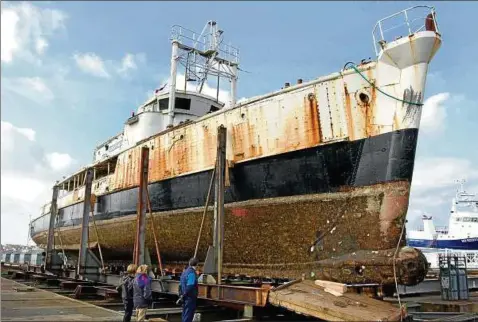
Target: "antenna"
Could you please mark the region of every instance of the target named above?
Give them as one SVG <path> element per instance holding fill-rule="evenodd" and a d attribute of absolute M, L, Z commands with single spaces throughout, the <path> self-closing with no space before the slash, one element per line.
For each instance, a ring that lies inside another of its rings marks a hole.
<path fill-rule="evenodd" d="M 28 225 L 29 229 L 27 235 L 27 240 L 26 245 L 28 248 L 30 240 L 31 226 L 32 228 L 31 221 L 31 217 L 32 217 L 30 213 L 29 215 L 29 227 Z"/>
<path fill-rule="evenodd" d="M 225 44 L 223 37 L 223 30 L 219 29 L 218 25 L 216 21 L 210 20 L 206 24 L 200 34 L 178 25 L 174 25 L 171 32 L 172 50 L 171 67 L 169 87 L 168 125 L 173 125 L 176 87 L 176 80 L 178 67 L 178 63 L 183 67 L 185 76 L 184 91 L 187 89 L 187 82 L 197 82 L 196 89 L 198 93 L 202 92 L 209 76 L 217 78 L 216 100 L 218 98 L 220 77 L 225 78 L 229 80 L 231 84 L 230 105 L 232 108 L 236 103 L 236 91 L 237 75 L 239 63 L 239 49 L 229 44 Z"/>
<path fill-rule="evenodd" d="M 457 194 L 458 193 L 462 192 L 465 193 L 464 187 L 464 183 L 467 181 L 464 179 L 458 179 L 454 181 L 456 182 L 454 183 L 459 184 L 459 190 L 457 190 Z"/>

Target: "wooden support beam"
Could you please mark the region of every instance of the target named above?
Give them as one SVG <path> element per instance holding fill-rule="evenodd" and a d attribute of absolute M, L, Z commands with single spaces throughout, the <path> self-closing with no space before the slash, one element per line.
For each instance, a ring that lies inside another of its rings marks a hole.
<path fill-rule="evenodd" d="M 78 275 L 82 275 L 85 273 L 87 266 L 87 259 L 89 236 L 89 216 L 91 209 L 91 202 L 90 204 L 91 196 L 91 190 L 93 174 L 91 167 L 86 172 L 86 181 L 84 198 L 83 203 L 82 233 L 81 236 L 79 255 L 78 259 L 77 272 Z"/>
<path fill-rule="evenodd" d="M 215 228 L 214 233 L 215 237 L 214 242 L 214 247 L 216 251 L 216 261 L 218 277 L 216 283 L 221 284 L 222 273 L 223 253 L 224 231 L 224 198 L 225 182 L 226 160 L 226 146 L 227 130 L 222 124 L 218 129 L 217 140 L 217 164 L 215 188 L 215 201 L 214 216 Z"/>
<path fill-rule="evenodd" d="M 147 198 L 148 181 L 149 159 L 149 147 L 141 147 L 141 154 L 140 159 L 139 188 L 138 199 L 137 216 L 136 235 L 134 253 L 134 263 L 139 266 L 140 265 L 145 264 L 145 238 L 146 220 Z"/>
<path fill-rule="evenodd" d="M 54 247 L 54 232 L 55 224 L 57 213 L 57 202 L 59 187 L 58 182 L 54 185 L 53 190 L 52 199 L 50 209 L 50 217 L 48 233 L 47 240 L 46 259 L 45 268 L 50 271 L 52 264 L 52 254 Z"/>

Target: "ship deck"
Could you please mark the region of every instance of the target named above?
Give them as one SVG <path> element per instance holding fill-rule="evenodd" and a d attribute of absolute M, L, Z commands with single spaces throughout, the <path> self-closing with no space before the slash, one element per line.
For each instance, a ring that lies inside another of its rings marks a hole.
<path fill-rule="evenodd" d="M 120 313 L 54 293 L 36 288 L 30 287 L 2 277 L 1 280 L 1 313 L 2 321 L 106 321 L 122 321 L 123 317 Z"/>

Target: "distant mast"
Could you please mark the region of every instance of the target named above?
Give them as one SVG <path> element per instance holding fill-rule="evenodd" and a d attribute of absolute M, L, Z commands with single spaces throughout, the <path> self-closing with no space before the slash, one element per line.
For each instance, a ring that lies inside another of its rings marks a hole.
<path fill-rule="evenodd" d="M 167 124 L 173 126 L 175 104 L 178 63 L 185 67 L 185 74 L 184 92 L 187 87 L 187 82 L 197 82 L 196 91 L 201 94 L 209 75 L 217 77 L 216 101 L 219 97 L 219 93 L 220 77 L 230 80 L 231 86 L 230 101 L 229 103 L 232 108 L 236 103 L 237 76 L 239 61 L 239 50 L 230 44 L 224 44 L 223 31 L 219 29 L 217 23 L 211 20 L 207 22 L 200 34 L 178 25 L 174 25 L 171 32 L 172 50 L 171 65 L 169 85 L 168 119 Z"/>

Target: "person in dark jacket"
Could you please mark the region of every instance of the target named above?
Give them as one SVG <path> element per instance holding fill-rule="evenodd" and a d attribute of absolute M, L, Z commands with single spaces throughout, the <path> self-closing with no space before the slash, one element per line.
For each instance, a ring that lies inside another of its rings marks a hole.
<path fill-rule="evenodd" d="M 148 275 L 148 265 L 140 265 L 137 270 L 137 272 L 133 285 L 134 293 L 133 297 L 134 307 L 136 311 L 136 315 L 137 321 L 144 321 L 145 319 L 147 309 L 152 301 L 151 279 Z"/>
<path fill-rule="evenodd" d="M 133 301 L 134 289 L 133 284 L 134 278 L 137 268 L 136 264 L 130 264 L 127 268 L 127 273 L 122 277 L 121 292 L 124 308 L 125 314 L 124 312 L 123 322 L 130 322 L 132 316 L 134 304 Z"/>
<path fill-rule="evenodd" d="M 189 265 L 185 271 L 184 270 L 180 278 L 180 296 L 182 299 L 183 303 L 182 318 L 182 322 L 192 322 L 195 312 L 197 304 L 198 290 L 198 283 L 196 271 L 196 267 L 198 264 L 198 260 L 194 257 L 189 260 Z"/>

